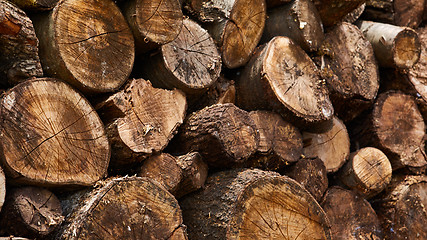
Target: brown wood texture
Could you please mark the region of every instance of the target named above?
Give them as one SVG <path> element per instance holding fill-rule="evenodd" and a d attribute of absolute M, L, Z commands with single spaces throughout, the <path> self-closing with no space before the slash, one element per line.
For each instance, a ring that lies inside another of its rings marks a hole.
<path fill-rule="evenodd" d="M 218 79 L 221 69 L 221 57 L 213 40 L 207 31 L 202 28 L 199 24 L 189 19 L 184 19 L 183 26 L 181 32 L 175 40 L 167 44 L 161 46 L 159 50 L 144 61 L 143 66 L 143 74 L 157 87 L 161 87 L 170 89 L 177 88 L 188 94 L 198 94 L 202 93 Z"/>
<path fill-rule="evenodd" d="M 184 223 L 188 226 L 189 239 L 322 239 L 331 239 L 329 224 L 325 214 L 313 197 L 300 185 L 292 179 L 282 176 L 274 172 L 268 172 L 255 169 L 242 169 L 239 170 L 220 172 L 208 177 L 204 190 L 188 195 L 180 202 L 183 210 Z"/>
<path fill-rule="evenodd" d="M 343 20 L 346 15 L 351 12 L 365 2 L 367 0 L 313 0 L 316 6 L 320 15 L 324 26 L 332 26 Z"/>
<path fill-rule="evenodd" d="M 30 77 L 41 77 L 43 74 L 38 53 L 38 42 L 32 22 L 23 11 L 14 5 L 7 1 L 1 0 L 0 3 L 0 85 L 4 87 L 16 84 Z"/>
<path fill-rule="evenodd" d="M 110 149 L 107 137 L 104 130 L 104 126 L 95 111 L 86 99 L 67 84 L 59 80 L 47 78 L 42 78 L 24 82 L 7 91 L 3 96 L 0 106 L 1 116 L 1 161 L 9 180 L 47 186 L 82 185 L 91 185 L 105 176 L 110 158 Z"/>
<path fill-rule="evenodd" d="M 44 11 L 53 9 L 55 6 L 59 1 L 60 0 L 9 0 L 21 9 L 25 10 L 26 11 Z"/>
<path fill-rule="evenodd" d="M 233 104 L 218 104 L 207 107 L 190 115 L 182 125 L 179 137 L 179 141 L 185 152 L 197 151 L 201 154 L 204 160 L 208 163 L 209 167 L 218 168 L 240 166 L 246 162 L 248 158 L 254 154 L 258 147 L 259 143 L 259 135 L 258 130 L 254 122 L 247 112 L 238 108 Z"/>
<path fill-rule="evenodd" d="M 176 199 L 158 183 L 147 178 L 133 177 L 119 177 L 105 180 L 99 183 L 97 188 L 86 193 L 73 195 L 61 203 L 65 206 L 66 211 L 70 211 L 55 239 L 112 239 L 116 240 L 127 239 L 131 240 L 142 239 L 171 239 L 171 235 L 175 239 L 186 240 L 187 238 L 183 230 L 181 210 Z"/>
<path fill-rule="evenodd" d="M 249 60 L 262 35 L 264 28 L 266 13 L 266 5 L 265 0 L 188 0 L 185 7 L 201 21 L 217 43 L 222 56 L 223 64 L 228 68 L 236 68 L 245 65 Z"/>
<path fill-rule="evenodd" d="M 322 22 L 316 8 L 311 0 L 295 0 L 285 5 L 272 9 L 267 12 L 268 17 L 265 24 L 265 27 L 261 41 L 263 42 L 267 42 L 276 36 L 286 36 L 290 38 L 306 51 L 308 52 L 317 51 L 320 47 L 324 39 L 323 27 Z"/>
<path fill-rule="evenodd" d="M 133 66 L 135 51 L 132 33 L 123 15 L 113 1 L 109 0 L 61 0 L 49 14 L 41 14 L 34 21 L 37 36 L 40 41 L 40 58 L 46 75 L 59 78 L 70 83 L 81 91 L 87 93 L 109 92 L 117 90 L 127 79 L 131 72 Z"/>
<path fill-rule="evenodd" d="M 1 235 L 7 235 L 24 236 L 30 238 L 43 238 L 55 230 L 59 226 L 60 226 L 64 218 L 59 200 L 52 192 L 44 188 L 32 187 L 22 187 L 9 190 L 4 207 L 1 212 L 0 217 Z"/>
<path fill-rule="evenodd" d="M 366 3 L 364 3 L 346 15 L 342 20 L 344 22 L 353 23 L 357 21 L 361 16 L 364 12 L 366 7 Z"/>
<path fill-rule="evenodd" d="M 336 115 L 345 122 L 349 121 L 371 106 L 377 94 L 379 87 L 379 74 L 373 48 L 371 44 L 357 27 L 349 23 L 341 23 L 336 25 L 326 33 L 326 37 L 321 50 L 322 54 L 316 61 L 320 68 L 322 77 L 326 79 L 329 90 L 329 96 L 334 106 Z"/>
<path fill-rule="evenodd" d="M 341 120 L 334 116 L 333 121 L 333 125 L 331 129 L 323 133 L 302 132 L 303 142 L 303 152 L 304 156 L 312 158 L 315 157 L 319 157 L 324 163 L 326 167 L 328 173 L 336 172 L 347 160 L 350 154 L 350 139 L 345 124 Z"/>
<path fill-rule="evenodd" d="M 343 189 L 339 187 L 331 187 L 326 192 L 324 198 L 321 203 L 321 205 L 330 221 L 332 235 L 333 239 L 365 239 L 382 240 L 384 238 L 380 222 L 375 212 L 369 203 L 362 197 L 348 190 Z"/>
<path fill-rule="evenodd" d="M 244 109 L 251 110 L 272 110 L 281 114 L 285 120 L 300 128 L 305 128 L 310 127 L 314 130 L 322 131 L 330 127 L 334 110 L 327 94 L 327 90 L 320 78 L 317 67 L 305 52 L 289 38 L 280 36 L 274 38 L 268 43 L 256 52 L 249 63 L 245 67 L 237 84 L 237 104 Z"/>
<path fill-rule="evenodd" d="M 419 95 L 427 103 L 427 27 L 422 28 L 416 29 L 421 43 L 421 52 L 419 60 L 408 72 L 406 76 L 410 83 L 413 87 L 416 92 L 415 96 Z M 426 11 L 427 13 L 427 8 Z"/>

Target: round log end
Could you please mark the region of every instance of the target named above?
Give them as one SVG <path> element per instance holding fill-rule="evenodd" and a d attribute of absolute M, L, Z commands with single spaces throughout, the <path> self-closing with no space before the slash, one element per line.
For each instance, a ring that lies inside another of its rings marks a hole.
<path fill-rule="evenodd" d="M 414 30 L 409 28 L 405 28 L 405 29 L 399 32 L 395 39 L 393 43 L 393 50 L 392 48 L 393 56 L 393 60 L 397 68 L 406 69 L 410 68 L 418 62 L 421 52 L 421 43 L 417 34 Z"/>

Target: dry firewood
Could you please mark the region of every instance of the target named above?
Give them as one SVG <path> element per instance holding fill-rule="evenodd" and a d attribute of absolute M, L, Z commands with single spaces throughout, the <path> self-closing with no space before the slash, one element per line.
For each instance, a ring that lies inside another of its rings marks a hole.
<path fill-rule="evenodd" d="M 61 0 L 49 14 L 41 14 L 33 21 L 40 44 L 40 57 L 44 71 L 48 75 L 66 81 L 84 93 L 107 92 L 116 90 L 126 81 L 132 69 L 134 60 L 134 42 L 131 30 L 119 9 L 112 0 Z"/>
<path fill-rule="evenodd" d="M 324 26 L 332 26 L 343 20 L 344 17 L 349 13 L 350 13 L 356 9 L 367 0 L 344 0 L 346 1 L 340 0 L 314 0 L 314 4 L 316 5 Z"/>
<path fill-rule="evenodd" d="M 404 26 L 412 28 L 417 28 L 420 24 L 422 22 L 424 10 L 425 0 L 366 0 L 366 7 L 364 15 L 363 13 L 363 18 L 369 20 L 381 22 L 399 26 Z"/>
<path fill-rule="evenodd" d="M 410 167 L 421 168 L 427 166 L 426 157 L 424 151 L 424 145 L 425 125 L 422 116 L 418 109 L 413 97 L 400 92 L 390 91 L 380 94 L 378 97 L 372 111 L 358 127 L 353 128 L 353 138 L 361 147 L 368 146 L 372 146 L 378 148 L 386 154 L 392 165 L 393 170 L 405 167 Z"/>
<path fill-rule="evenodd" d="M 317 67 L 305 52 L 289 38 L 280 36 L 274 38 L 256 52 L 248 64 L 243 71 L 241 77 L 237 83 L 237 104 L 244 109 L 251 110 L 272 110 L 281 114 L 285 120 L 300 128 L 305 128 L 310 127 L 314 130 L 321 131 L 330 128 L 332 118 L 334 111 L 332 104 L 329 99 L 324 84 L 320 78 Z"/>
<path fill-rule="evenodd" d="M 1 210 L 5 200 L 6 192 L 6 180 L 5 175 L 1 167 L 0 170 L 0 210 Z"/>
<path fill-rule="evenodd" d="M 292 165 L 283 172 L 286 175 L 292 178 L 302 185 L 306 189 L 307 189 L 314 198 L 319 202 L 322 198 L 324 193 L 328 187 L 328 183 L 327 172 L 326 168 L 322 160 L 316 157 L 317 158 L 304 158 L 300 159 L 293 165 Z"/>
<path fill-rule="evenodd" d="M 367 198 L 371 198 L 380 192 L 390 183 L 392 175 L 392 168 L 390 162 L 385 154 L 378 149 L 370 147 L 366 147 L 350 154 L 348 162 L 342 167 L 338 173 L 339 180 L 345 185 L 354 191 L 357 192 Z"/>
<path fill-rule="evenodd" d="M 365 10 L 366 6 L 366 3 L 364 3 L 362 4 L 351 12 L 346 15 L 342 20 L 344 22 L 353 23 L 357 21 L 361 16 Z"/>
<path fill-rule="evenodd" d="M 54 8 L 55 6 L 59 1 L 60 0 L 8 0 L 11 2 L 15 4 L 20 8 L 26 11 L 41 11 L 50 10 Z"/>
<path fill-rule="evenodd" d="M 0 240 L 31 240 L 31 239 L 20 237 L 11 236 L 7 237 L 0 237 Z"/>
<path fill-rule="evenodd" d="M 35 187 L 22 187 L 10 190 L 9 190 L 4 207 L 1 212 L 0 219 L 0 233 L 4 235 L 8 234 L 13 235 L 23 236 L 31 238 L 42 238 L 50 233 L 60 226 L 64 218 L 62 214 L 62 210 L 60 202 L 56 196 L 50 191 L 46 189 Z"/>
<path fill-rule="evenodd" d="M 364 110 L 371 106 L 377 94 L 379 86 L 379 73 L 373 49 L 370 43 L 356 26 L 349 23 L 343 22 L 333 27 L 327 34 L 321 51 L 323 55 L 316 60 L 320 66 L 322 77 L 326 79 L 329 90 L 329 96 L 334 106 L 335 112 L 339 118 L 346 122 L 353 119 Z"/>
<path fill-rule="evenodd" d="M 286 36 L 290 38 L 307 52 L 316 51 L 318 50 L 322 43 L 324 38 L 323 28 L 321 20 L 316 8 L 311 0 L 295 0 L 285 5 L 269 10 L 267 14 L 268 16 L 265 25 L 265 27 L 261 41 L 263 42 L 267 42 L 276 36 Z"/>
<path fill-rule="evenodd" d="M 82 185 L 91 185 L 106 175 L 108 165 L 110 157 L 110 149 L 103 125 L 97 114 L 87 100 L 67 84 L 58 80 L 46 78 L 42 78 L 24 82 L 7 91 L 2 98 L 0 106 L 1 116 L 1 123 L 0 133 L 2 137 L 1 145 L 2 153 L 1 161 L 9 180 L 47 186 Z"/>
<path fill-rule="evenodd" d="M 88 192 L 79 192 L 66 198 L 62 203 L 67 214 L 64 223 L 53 239 L 68 239 L 70 240 L 81 239 L 165 239 L 186 240 L 185 228 L 182 224 L 181 210 L 176 199 L 158 183 L 147 178 L 133 177 L 123 177 L 110 179 L 100 182 L 96 188 Z"/>
<path fill-rule="evenodd" d="M 224 65 L 228 68 L 236 68 L 245 65 L 249 60 L 263 33 L 266 15 L 266 4 L 264 0 L 188 0 L 186 6 L 187 9 L 197 17 L 199 21 L 203 22 L 205 27 L 217 43 L 220 50 Z"/>
<path fill-rule="evenodd" d="M 333 239 L 367 239 L 380 240 L 384 239 L 379 219 L 372 207 L 364 198 L 350 191 L 335 186 L 328 189 L 325 194 L 324 198 L 321 203 L 321 205 L 329 218 L 331 226 L 331 230 Z"/>
<path fill-rule="evenodd" d="M 266 0 L 266 4 L 267 8 L 272 8 L 277 7 L 282 5 L 293 1 L 294 0 Z"/>
<path fill-rule="evenodd" d="M 303 147 L 301 134 L 297 128 L 286 122 L 283 119 L 279 114 L 267 111 L 253 111 L 248 114 L 253 120 L 259 132 L 260 139 L 256 154 L 247 162 L 246 166 L 259 168 L 265 170 L 278 170 L 294 162 L 298 161 L 302 153 L 302 147 Z"/>
<path fill-rule="evenodd" d="M 0 3 L 0 85 L 3 86 L 14 85 L 30 77 L 39 77 L 43 75 L 42 68 L 38 53 L 38 40 L 36 36 L 32 22 L 23 11 L 7 1 L 1 0 Z"/>
<path fill-rule="evenodd" d="M 207 107 L 190 115 L 186 120 L 181 128 L 179 136 L 179 142 L 183 147 L 185 152 L 190 152 L 195 151 L 199 152 L 210 167 L 217 168 L 232 167 L 244 165 L 248 158 L 254 154 L 258 147 L 259 143 L 259 135 L 258 130 L 254 122 L 247 112 L 238 108 L 233 104 L 218 104 Z"/>
<path fill-rule="evenodd" d="M 200 154 L 196 152 L 176 157 L 166 153 L 162 153 L 151 157 L 144 161 L 139 171 L 138 176 L 145 177 L 155 180 L 160 183 L 171 193 L 177 198 L 179 198 L 189 193 L 197 190 L 203 187 L 208 173 L 208 166 L 202 159 Z"/>
<path fill-rule="evenodd" d="M 160 47 L 159 51 L 150 55 L 143 63 L 144 75 L 152 82 L 155 87 L 161 87 L 170 89 L 177 88 L 183 91 L 187 94 L 198 94 L 202 93 L 218 79 L 221 69 L 221 57 L 213 40 L 210 36 L 208 32 L 195 22 L 189 19 L 184 20 L 182 31 L 175 40 Z"/>
<path fill-rule="evenodd" d="M 418 62 L 421 51 L 421 44 L 418 35 L 413 29 L 405 27 L 400 27 L 388 24 L 368 21 L 360 21 L 356 23 L 365 36 L 372 44 L 378 64 L 383 67 L 394 67 L 402 69 L 408 69 Z"/>
<path fill-rule="evenodd" d="M 427 195 L 427 176 L 423 175 L 419 176 L 400 176 L 398 175 L 393 177 L 391 182 L 383 194 L 373 202 L 373 206 L 376 211 L 381 222 L 386 239 L 427 239 Z"/>
<path fill-rule="evenodd" d="M 142 79 L 133 79 L 126 85 L 124 89 L 105 100 L 99 103 L 95 107 L 106 125 L 106 132 L 112 148 L 111 167 L 118 167 L 141 161 L 148 156 L 154 153 L 162 151 L 167 145 L 174 135 L 178 128 L 184 120 L 186 109 L 186 99 L 184 94 L 178 90 L 166 90 L 157 88 L 153 88 L 149 82 Z"/>
<path fill-rule="evenodd" d="M 323 133 L 302 132 L 303 142 L 304 147 L 303 150 L 303 154 L 307 157 L 313 158 L 318 157 L 323 161 L 328 173 L 336 172 L 347 160 L 349 156 L 350 152 L 350 141 L 346 126 L 344 124 L 341 120 L 334 116 L 333 121 L 333 125 L 331 129 Z"/>
<path fill-rule="evenodd" d="M 179 0 L 131 0 L 129 1 L 125 1 L 122 7 L 123 13 L 132 31 L 135 41 L 136 53 L 142 53 L 172 41 L 177 37 L 180 32 L 183 25 L 183 15 Z"/>
<path fill-rule="evenodd" d="M 255 169 L 244 169 L 220 172 L 208 177 L 204 190 L 186 196 L 180 203 L 183 210 L 184 222 L 187 226 L 190 239 L 299 239 L 331 239 L 329 224 L 324 212 L 312 196 L 298 183 L 290 178 L 282 176 L 275 172 L 268 172 Z"/>

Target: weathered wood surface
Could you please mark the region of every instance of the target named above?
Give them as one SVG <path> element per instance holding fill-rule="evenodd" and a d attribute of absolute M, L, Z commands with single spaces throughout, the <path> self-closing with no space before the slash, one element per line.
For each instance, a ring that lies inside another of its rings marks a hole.
<path fill-rule="evenodd" d="M 365 2 L 367 0 L 313 0 L 316 6 L 321 17 L 322 21 L 325 26 L 332 26 L 343 20 L 344 17 Z"/>

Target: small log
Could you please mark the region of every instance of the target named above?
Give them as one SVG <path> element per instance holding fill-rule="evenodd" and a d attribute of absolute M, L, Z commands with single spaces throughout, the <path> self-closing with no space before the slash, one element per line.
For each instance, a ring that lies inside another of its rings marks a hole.
<path fill-rule="evenodd" d="M 267 8 L 272 8 L 277 7 L 282 5 L 293 1 L 294 0 L 266 0 L 266 4 Z"/>
<path fill-rule="evenodd" d="M 214 168 L 235 167 L 240 166 L 246 162 L 248 158 L 254 154 L 259 144 L 259 135 L 258 130 L 254 122 L 247 112 L 238 108 L 234 104 L 218 104 L 207 107 L 190 115 L 186 120 L 181 128 L 178 142 L 182 145 L 185 152 L 190 152 L 195 151 L 199 152 L 210 167 Z"/>
<path fill-rule="evenodd" d="M 326 192 L 323 200 L 322 200 L 321 205 L 330 220 L 332 236 L 335 239 L 372 239 L 379 240 L 384 239 L 379 219 L 372 207 L 364 198 L 348 190 L 345 190 L 339 187 L 331 187 Z"/>
<path fill-rule="evenodd" d="M 322 23 L 316 8 L 311 0 L 295 0 L 285 5 L 270 10 L 267 12 L 268 17 L 265 24 L 265 27 L 261 41 L 266 43 L 276 36 L 286 36 L 290 38 L 303 49 L 308 52 L 317 51 L 323 42 L 324 36 Z"/>
<path fill-rule="evenodd" d="M 365 2 L 367 0 L 344 0 L 346 1 L 340 0 L 314 0 L 314 4 L 315 4 L 317 8 L 323 23 L 323 25 L 329 27 L 334 25 L 343 20 L 343 19 L 347 14 L 352 12 Z"/>
<path fill-rule="evenodd" d="M 159 154 L 151 157 L 145 161 L 143 163 L 138 174 L 139 177 L 147 177 L 160 183 L 171 193 L 177 198 L 180 198 L 189 193 L 197 190 L 203 187 L 208 174 L 208 166 L 202 159 L 200 154 L 196 152 L 176 157 L 166 153 Z"/>
<path fill-rule="evenodd" d="M 20 8 L 26 11 L 44 11 L 53 9 L 59 1 L 60 0 L 8 0 L 13 3 Z"/>
<path fill-rule="evenodd" d="M 210 36 L 208 32 L 195 22 L 189 19 L 185 19 L 183 24 L 183 29 L 175 40 L 160 47 L 159 51 L 146 58 L 143 64 L 144 75 L 152 82 L 155 87 L 159 87 L 171 89 L 177 88 L 183 91 L 187 94 L 198 94 L 202 93 L 218 79 L 221 69 L 221 57 L 213 40 Z"/>
<path fill-rule="evenodd" d="M 266 16 L 266 5 L 265 0 L 188 0 L 186 6 L 189 11 L 196 16 L 199 21 L 203 22 L 205 27 L 214 39 L 219 47 L 224 65 L 228 68 L 235 68 L 243 66 L 248 62 L 263 33 Z"/>
<path fill-rule="evenodd" d="M 146 52 L 174 40 L 181 31 L 183 24 L 183 15 L 179 0 L 131 0 L 129 1 L 125 1 L 121 9 L 132 31 L 135 41 L 136 52 L 141 53 Z"/>
<path fill-rule="evenodd" d="M 38 53 L 38 42 L 32 22 L 23 11 L 7 1 L 1 0 L 0 3 L 0 86 L 4 87 L 17 84 L 30 77 L 41 77 L 43 73 Z"/>
<path fill-rule="evenodd" d="M 132 33 L 125 19 L 116 5 L 110 0 L 64 0 L 59 2 L 49 14 L 41 14 L 33 20 L 37 36 L 40 41 L 40 57 L 44 71 L 47 75 L 65 80 L 84 93 L 110 92 L 116 90 L 126 81 L 132 70 L 135 52 Z"/>
<path fill-rule="evenodd" d="M 424 145 L 425 125 L 421 114 L 418 109 L 413 97 L 400 92 L 390 91 L 379 95 L 375 104 L 374 104 L 372 113 L 366 117 L 364 122 L 359 126 L 353 129 L 353 136 L 354 142 L 359 144 L 360 147 L 371 146 L 378 148 L 386 154 L 392 165 L 393 170 L 405 167 L 410 167 L 421 168 L 427 166 L 426 156 L 424 150 Z"/>
<path fill-rule="evenodd" d="M 220 172 L 208 177 L 205 190 L 196 192 L 185 197 L 180 203 L 183 210 L 184 223 L 188 226 L 189 239 L 243 239 L 247 238 L 254 239 L 331 239 L 328 221 L 323 211 L 313 197 L 300 185 L 296 181 L 273 172 L 267 172 L 256 169 L 244 169 Z"/>
<path fill-rule="evenodd" d="M 366 21 L 360 21 L 356 23 L 365 36 L 372 44 L 378 64 L 383 67 L 395 67 L 401 69 L 407 69 L 412 67 L 419 59 L 421 51 L 421 44 L 417 34 L 414 30 L 406 27 L 400 27 L 388 24 Z"/>
<path fill-rule="evenodd" d="M 317 67 L 305 52 L 289 38 L 280 36 L 274 38 L 268 43 L 257 51 L 243 71 L 240 79 L 237 83 L 238 91 L 236 103 L 244 109 L 251 110 L 272 110 L 281 114 L 285 120 L 302 129 L 310 127 L 314 130 L 321 131 L 330 128 L 332 118 L 334 111 L 332 104 L 329 99 L 324 84 L 320 78 Z"/>
<path fill-rule="evenodd" d="M 11 190 L 8 194 L 3 208 L 0 215 L 0 234 L 4 235 L 8 234 L 13 235 L 23 236 L 31 238 L 43 238 L 55 230 L 59 226 L 60 226 L 64 218 L 62 214 L 62 208 L 58 199 L 53 193 L 46 189 L 35 187 L 21 187 Z"/>
<path fill-rule="evenodd" d="M 347 160 L 350 154 L 350 141 L 346 126 L 344 124 L 341 120 L 334 116 L 333 121 L 333 125 L 331 129 L 323 133 L 302 132 L 303 142 L 303 154 L 307 157 L 311 158 L 318 157 L 323 161 L 328 173 L 332 173 L 337 171 Z"/>
<path fill-rule="evenodd" d="M 166 90 L 152 87 L 150 82 L 140 79 L 133 79 L 126 85 L 124 89 L 105 100 L 97 104 L 95 107 L 106 124 L 106 132 L 112 148 L 112 153 L 111 166 L 114 167 L 124 166 L 141 161 L 148 156 L 154 153 L 162 151 L 168 144 L 176 132 L 178 127 L 183 123 L 186 111 L 186 99 L 184 94 L 178 90 Z"/>
<path fill-rule="evenodd" d="M 347 122 L 353 119 L 363 111 L 373 104 L 379 88 L 379 73 L 373 49 L 370 43 L 356 26 L 349 23 L 344 22 L 334 26 L 327 34 L 321 51 L 323 54 L 317 61 L 320 66 L 322 77 L 326 79 L 329 90 L 329 96 L 334 106 L 335 112 L 338 117 L 344 121 Z"/>
<path fill-rule="evenodd" d="M 325 165 L 321 159 L 316 157 L 317 158 L 304 158 L 300 159 L 293 165 L 286 169 L 283 173 L 288 176 L 300 183 L 304 188 L 308 190 L 313 197 L 319 202 L 322 198 L 324 194 L 328 187 L 328 183 L 327 172 Z"/>
<path fill-rule="evenodd" d="M 421 24 L 423 17 L 424 10 L 425 0 L 367 0 L 366 3 L 366 9 L 363 15 L 363 19 L 381 22 L 399 26 L 403 26 L 413 28 L 417 28 Z"/>
<path fill-rule="evenodd" d="M 385 154 L 377 148 L 368 147 L 364 148 L 350 154 L 349 160 L 341 169 L 338 173 L 338 177 L 341 182 L 354 191 L 357 192 L 367 198 L 371 198 L 383 190 L 390 183 L 392 175 L 392 168 L 390 162 Z"/>
<path fill-rule="evenodd" d="M 43 186 L 91 185 L 106 175 L 108 165 L 110 157 L 110 149 L 103 125 L 95 111 L 86 99 L 67 84 L 58 80 L 46 78 L 42 78 L 24 82 L 7 91 L 0 102 L 1 122 L 0 133 L 2 137 L 1 145 L 1 162 L 9 180 L 21 183 L 35 184 Z"/>
<path fill-rule="evenodd" d="M 298 161 L 302 153 L 302 147 L 303 147 L 301 134 L 297 128 L 286 122 L 285 122 L 281 116 L 275 113 L 267 111 L 253 111 L 248 114 L 253 120 L 259 132 L 260 139 L 256 154 L 247 162 L 246 166 L 258 168 L 265 170 L 278 170 L 288 165 Z"/>
<path fill-rule="evenodd" d="M 413 87 L 416 92 L 415 96 L 419 95 L 426 103 L 427 101 L 427 27 L 417 29 L 417 33 L 419 37 L 421 44 L 421 53 L 419 61 L 410 69 L 406 75 L 407 79 Z M 427 12 L 427 7 L 425 11 Z"/>
<path fill-rule="evenodd" d="M 84 239 L 128 239 L 132 240 L 141 239 L 173 239 L 186 240 L 185 228 L 182 224 L 181 210 L 176 199 L 159 184 L 154 181 L 147 178 L 133 177 L 122 177 L 118 178 L 109 179 L 99 183 L 97 188 L 91 191 L 83 193 L 77 193 L 68 197 L 62 203 L 65 207 L 65 211 L 69 212 L 66 219 L 54 238 L 55 239 L 67 239 L 71 240 Z"/>
<path fill-rule="evenodd" d="M 366 6 L 366 3 L 364 3 L 362 4 L 351 12 L 346 15 L 342 20 L 344 22 L 353 23 L 357 21 L 361 16 L 365 10 Z"/>
<path fill-rule="evenodd" d="M 381 222 L 386 239 L 427 239 L 427 195 L 427 176 L 423 175 L 419 176 L 395 176 L 383 194 L 378 199 L 373 202 L 373 206 L 376 211 Z"/>

